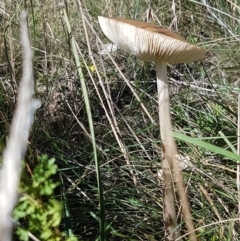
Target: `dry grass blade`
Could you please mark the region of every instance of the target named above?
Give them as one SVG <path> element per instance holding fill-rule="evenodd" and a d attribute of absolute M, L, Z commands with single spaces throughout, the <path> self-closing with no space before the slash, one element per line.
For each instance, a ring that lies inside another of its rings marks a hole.
<path fill-rule="evenodd" d="M 206 7 L 208 11 L 212 16 L 213 18 L 217 20 L 217 22 L 229 32 L 233 37 L 237 39 L 237 35 L 236 37 L 235 35 L 226 25 L 214 12 L 211 8 L 210 5 L 205 1 L 207 0 L 201 0 L 202 3 L 205 7 L 206 5 Z"/>
<path fill-rule="evenodd" d="M 32 54 L 28 31 L 27 20 L 26 21 L 27 15 L 24 11 L 21 16 L 21 37 L 24 55 L 23 74 L 22 81 L 19 90 L 18 103 L 16 111 L 14 115 L 6 148 L 3 155 L 3 164 L 1 173 L 0 190 L 0 210 L 1 214 L 0 219 L 0 241 L 10 241 L 13 224 L 11 218 L 12 212 L 17 201 L 17 194 L 19 179 L 20 181 L 22 163 L 21 162 L 24 157 L 27 145 L 30 130 L 33 120 L 33 115 L 35 111 L 40 105 L 39 101 L 32 99 L 34 88 L 33 75 Z"/>
<path fill-rule="evenodd" d="M 240 156 L 240 94 L 238 94 L 238 125 L 237 142 L 237 152 Z M 240 165 L 238 162 L 237 167 L 237 178 L 236 182 L 237 182 L 238 200 L 238 217 L 240 217 Z"/>
<path fill-rule="evenodd" d="M 210 204 L 215 214 L 220 222 L 222 221 L 222 219 L 215 205 L 214 204 L 213 200 L 212 199 L 205 188 L 201 185 L 200 184 L 200 188 L 202 192 Z M 221 230 L 221 234 L 220 232 L 221 237 L 223 236 L 224 228 L 222 225 Z"/>
<path fill-rule="evenodd" d="M 114 134 L 121 150 L 124 157 L 129 168 L 133 181 L 135 185 L 137 184 L 137 180 L 136 178 L 130 161 L 128 152 L 124 143 L 122 142 L 121 137 L 121 132 L 118 126 L 118 124 L 115 115 L 113 106 L 113 102 L 110 98 L 111 94 L 107 92 L 106 88 L 103 83 L 102 77 L 101 77 L 97 67 L 95 67 L 99 82 L 105 97 L 109 111 L 111 113 L 108 113 L 102 101 L 101 101 L 107 117 L 112 128 Z M 86 17 L 83 12 L 81 7 L 78 9 L 81 9 L 80 10 L 83 22 L 84 29 L 85 35 L 87 42 L 88 49 L 90 57 L 94 66 L 98 66 L 97 65 L 93 57 L 87 30 L 87 28 L 85 20 L 87 20 Z M 94 85 L 97 92 L 98 93 L 99 93 L 98 89 L 97 89 L 95 84 L 93 80 L 93 82 L 93 86 Z M 89 75 L 90 75 L 92 80 L 92 75 L 88 69 Z M 100 100 L 101 98 L 102 97 L 98 94 Z M 80 4 L 78 5 L 81 6 Z"/>
<path fill-rule="evenodd" d="M 145 113 L 148 117 L 152 124 L 156 124 L 151 115 L 145 106 L 140 99 L 138 95 L 130 83 L 130 82 L 124 75 L 115 61 L 111 55 L 106 49 L 106 47 L 104 47 L 104 45 L 102 41 L 98 36 L 97 34 L 92 28 L 90 24 L 88 24 L 88 25 L 96 35 L 97 38 L 100 43 L 103 47 L 104 50 L 106 50 L 106 52 L 109 58 L 116 68 L 119 74 L 122 78 L 131 91 L 138 102 L 140 106 Z M 85 18 L 86 22 L 88 21 Z"/>

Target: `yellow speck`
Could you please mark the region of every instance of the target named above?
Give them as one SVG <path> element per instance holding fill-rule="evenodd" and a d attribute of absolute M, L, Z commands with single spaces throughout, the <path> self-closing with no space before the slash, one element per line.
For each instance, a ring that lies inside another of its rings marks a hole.
<path fill-rule="evenodd" d="M 96 66 L 92 65 L 90 67 L 89 65 L 89 69 L 91 72 L 95 72 L 95 67 Z"/>

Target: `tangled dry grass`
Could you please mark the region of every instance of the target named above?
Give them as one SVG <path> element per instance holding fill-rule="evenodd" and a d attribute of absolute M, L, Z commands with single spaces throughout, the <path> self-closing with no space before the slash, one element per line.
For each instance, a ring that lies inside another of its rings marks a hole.
<path fill-rule="evenodd" d="M 5 145 L 10 121 L 15 107 L 18 82 L 21 77 L 21 42 L 19 38 L 19 19 L 21 10 L 26 7 L 29 13 L 28 21 L 32 48 L 34 52 L 34 74 L 36 85 L 35 96 L 41 99 L 43 105 L 37 112 L 29 143 L 26 161 L 32 169 L 36 164 L 38 154 L 45 153 L 56 158 L 63 179 L 60 185 L 65 187 L 65 195 L 70 215 L 72 231 L 82 240 L 96 240 L 99 236 L 99 215 L 97 181 L 87 114 L 76 64 L 62 10 L 65 9 L 77 44 L 77 49 L 86 86 L 93 119 L 99 163 L 101 172 L 106 218 L 108 240 L 163 240 L 164 234 L 162 215 L 161 180 L 157 179 L 156 169 L 160 166 L 161 151 L 158 125 L 157 96 L 154 65 L 142 62 L 119 49 L 108 55 L 99 54 L 109 42 L 100 30 L 97 19 L 97 15 L 116 16 L 144 20 L 151 18 L 151 21 L 181 33 L 190 42 L 209 50 L 205 60 L 200 63 L 168 65 L 168 76 L 170 80 L 171 112 L 175 131 L 195 138 L 202 139 L 223 149 L 235 151 L 237 143 L 237 95 L 239 91 L 239 32 L 240 10 L 237 1 L 195 1 L 191 0 L 156 1 L 110 1 L 106 0 L 70 1 L 33 1 L 20 3 L 7 1 L 0 9 L 1 20 L 0 51 L 0 77 L 1 81 L 0 90 L 1 149 Z M 236 162 L 227 158 L 188 142 L 178 140 L 179 153 L 185 158 L 189 157 L 190 168 L 183 171 L 196 229 L 201 240 L 239 240 L 238 197 L 236 182 Z M 182 235 L 186 233 L 185 226 L 179 211 L 178 218 Z M 181 201 L 175 204 L 181 210 Z M 136 179 L 134 184 L 132 173 Z"/>

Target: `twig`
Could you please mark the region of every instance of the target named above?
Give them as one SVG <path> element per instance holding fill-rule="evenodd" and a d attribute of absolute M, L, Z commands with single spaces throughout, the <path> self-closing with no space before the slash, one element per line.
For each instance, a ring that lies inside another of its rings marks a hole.
<path fill-rule="evenodd" d="M 21 37 L 24 57 L 23 58 L 23 74 L 21 83 L 19 87 L 19 91 L 17 108 L 13 117 L 8 142 L 3 154 L 3 162 L 0 180 L 0 224 L 0 241 L 10 241 L 13 225 L 11 218 L 13 210 L 17 201 L 18 186 L 21 174 L 22 164 L 22 160 L 25 154 L 30 130 L 33 120 L 33 115 L 35 111 L 40 105 L 40 101 L 32 99 L 32 97 L 34 90 L 33 71 L 32 54 L 28 31 L 27 20 L 27 13 L 24 11 L 21 15 Z"/>

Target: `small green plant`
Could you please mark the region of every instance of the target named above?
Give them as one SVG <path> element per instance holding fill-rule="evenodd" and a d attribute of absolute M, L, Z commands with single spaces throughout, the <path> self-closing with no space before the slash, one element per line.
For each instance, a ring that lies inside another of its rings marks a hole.
<path fill-rule="evenodd" d="M 35 168 L 32 174 L 30 182 L 25 181 L 28 179 L 25 175 L 21 183 L 21 196 L 19 200 L 18 204 L 14 211 L 13 215 L 15 220 L 20 224 L 16 230 L 16 234 L 21 241 L 28 241 L 30 234 L 35 236 L 43 240 L 54 241 L 63 240 L 63 234 L 59 230 L 59 226 L 61 221 L 62 215 L 62 207 L 61 202 L 54 198 L 54 192 L 55 188 L 60 184 L 54 180 L 52 180 L 52 176 L 57 173 L 58 168 L 53 157 L 49 159 L 47 155 L 42 155 L 44 156 L 39 157 L 39 164 Z"/>

